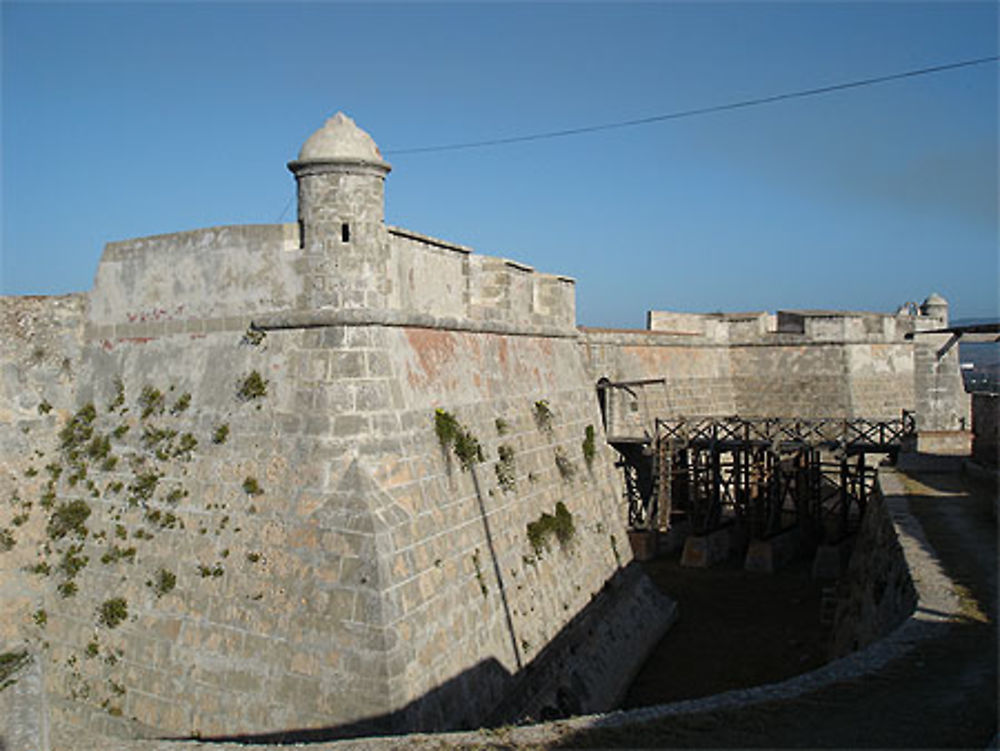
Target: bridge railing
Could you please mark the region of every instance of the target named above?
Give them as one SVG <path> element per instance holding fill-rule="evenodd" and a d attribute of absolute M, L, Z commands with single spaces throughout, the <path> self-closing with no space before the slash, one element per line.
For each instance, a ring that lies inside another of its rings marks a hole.
<path fill-rule="evenodd" d="M 898 419 L 877 419 L 864 417 L 844 418 L 813 418 L 688 416 L 655 419 L 655 437 L 657 441 L 665 440 L 678 443 L 701 445 L 712 443 L 733 443 L 784 444 L 822 448 L 862 449 L 867 451 L 898 450 L 904 440 L 915 433 L 915 425 L 912 413 L 904 411 Z"/>

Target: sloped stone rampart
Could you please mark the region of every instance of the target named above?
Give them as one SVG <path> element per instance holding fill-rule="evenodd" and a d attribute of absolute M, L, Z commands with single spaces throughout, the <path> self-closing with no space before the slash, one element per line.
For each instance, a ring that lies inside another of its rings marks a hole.
<path fill-rule="evenodd" d="M 115 736 L 175 734 L 230 735 L 355 726 L 351 732 L 477 725 L 508 695 L 521 669 L 543 664 L 542 653 L 584 611 L 602 608 L 598 592 L 630 560 L 609 449 L 600 445 L 589 467 L 581 446 L 588 426 L 600 421 L 594 394 L 572 339 L 365 325 L 288 328 L 248 334 L 246 317 L 223 331 L 90 341 L 82 353 L 73 411 L 29 420 L 35 433 L 20 442 L 4 489 L 30 506 L 5 509 L 1 527 L 25 508 L 16 546 L 1 557 L 5 583 L 23 592 L 3 619 L 4 631 L 47 647 L 43 650 L 53 719 L 63 737 L 87 730 Z M 642 660 L 642 648 L 670 622 L 670 602 L 632 579 L 634 606 L 589 617 L 616 626 L 602 637 L 625 663 Z M 468 471 L 434 434 L 435 410 L 446 409 L 480 442 L 484 458 Z M 608 697 L 588 688 L 585 667 L 582 685 L 551 685 L 536 696 L 522 683 L 523 707 L 597 706 Z M 562 502 L 573 516 L 573 539 L 534 550 L 526 528 Z M 52 518 L 71 504 L 87 508 L 86 536 L 54 536 Z M 499 446 L 513 451 L 510 488 L 500 483 Z M 109 600 L 121 598 L 125 619 L 111 627 L 102 616 Z M 64 426 L 72 420 L 90 431 L 78 444 L 67 445 Z M 255 373 L 260 393 L 243 393 Z M 551 416 L 539 421 L 542 401 Z"/>
<path fill-rule="evenodd" d="M 891 632 L 913 612 L 918 597 L 911 573 L 880 484 L 868 502 L 844 578 L 838 585 L 841 589 L 831 640 L 831 655 L 838 657 L 855 652 Z"/>

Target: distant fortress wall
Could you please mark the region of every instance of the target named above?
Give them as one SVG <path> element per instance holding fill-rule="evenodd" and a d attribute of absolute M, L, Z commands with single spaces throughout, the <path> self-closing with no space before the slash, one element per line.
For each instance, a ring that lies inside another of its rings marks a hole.
<path fill-rule="evenodd" d="M 651 419 L 656 416 L 724 416 L 736 414 L 758 417 L 898 418 L 903 410 L 914 412 L 918 430 L 932 437 L 950 435 L 949 450 L 969 443 L 970 403 L 959 376 L 957 347 L 949 346 L 948 334 L 925 334 L 908 340 L 905 335 L 947 326 L 947 307 L 922 313 L 877 314 L 834 311 L 780 311 L 776 314 L 693 314 L 653 311 L 648 314 L 648 331 L 582 330 L 592 376 L 628 387 L 614 390 L 613 415 L 624 422 L 608 431 L 616 435 L 638 435 L 652 432 Z"/>

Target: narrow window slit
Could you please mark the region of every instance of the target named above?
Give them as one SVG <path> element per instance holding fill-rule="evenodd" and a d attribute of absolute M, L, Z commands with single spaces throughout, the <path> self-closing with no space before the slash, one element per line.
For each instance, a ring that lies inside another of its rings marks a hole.
<path fill-rule="evenodd" d="M 341 238 L 343 243 L 349 242 L 350 238 L 350 231 L 349 224 L 345 222 L 341 226 Z"/>

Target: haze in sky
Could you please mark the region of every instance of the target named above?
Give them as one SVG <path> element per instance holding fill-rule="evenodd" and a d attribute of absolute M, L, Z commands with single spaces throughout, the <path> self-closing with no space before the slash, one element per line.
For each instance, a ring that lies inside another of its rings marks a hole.
<path fill-rule="evenodd" d="M 696 312 L 820 308 L 890 311 L 937 290 L 952 303 L 952 317 L 998 317 L 997 166 L 998 65 L 994 62 L 816 96 L 641 125 L 481 148 L 413 152 L 417 148 L 503 138 L 633 120 L 997 55 L 997 6 L 994 2 L 422 4 L 260 3 L 2 3 L 2 294 L 55 294 L 89 289 L 105 242 L 214 225 L 295 221 L 294 180 L 285 165 L 326 118 L 341 109 L 372 135 L 393 167 L 386 186 L 387 222 L 577 278 L 578 322 L 589 326 L 640 327 L 647 308 Z"/>

